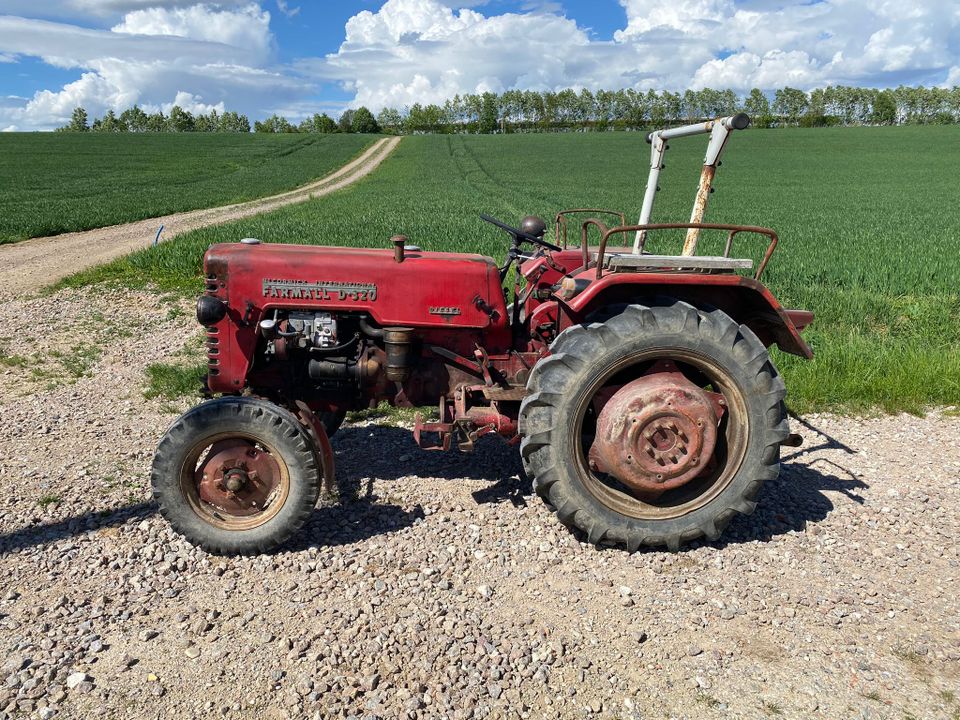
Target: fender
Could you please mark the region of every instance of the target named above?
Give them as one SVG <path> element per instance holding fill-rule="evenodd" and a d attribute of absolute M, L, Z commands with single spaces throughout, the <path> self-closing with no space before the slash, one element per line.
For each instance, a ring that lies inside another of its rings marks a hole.
<path fill-rule="evenodd" d="M 751 278 L 735 275 L 636 273 L 608 274 L 597 280 L 591 270 L 577 276 L 591 281 L 587 288 L 569 301 L 561 304 L 561 315 L 569 319 L 565 322 L 561 318 L 561 328 L 585 321 L 589 315 L 606 306 L 662 296 L 674 297 L 698 306 L 712 306 L 724 311 L 739 323 L 747 325 L 767 347 L 775 344 L 785 352 L 809 359 L 813 357 L 813 351 L 800 335 L 800 331 L 812 322 L 814 316 L 810 311 L 785 309 L 765 286 Z"/>

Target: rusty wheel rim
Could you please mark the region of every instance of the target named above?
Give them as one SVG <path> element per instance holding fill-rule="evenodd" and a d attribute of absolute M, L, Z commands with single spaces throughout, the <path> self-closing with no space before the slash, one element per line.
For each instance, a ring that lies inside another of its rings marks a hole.
<path fill-rule="evenodd" d="M 205 522 L 221 529 L 232 531 L 245 531 L 261 526 L 277 515 L 285 504 L 290 491 L 290 470 L 276 449 L 253 435 L 233 433 L 222 433 L 199 440 L 191 449 L 181 466 L 180 477 L 181 492 L 196 515 Z"/>
<path fill-rule="evenodd" d="M 741 466 L 745 457 L 750 428 L 743 392 L 730 374 L 709 357 L 681 348 L 659 348 L 627 356 L 619 361 L 575 398 L 575 420 L 571 428 L 576 468 L 586 490 L 605 506 L 625 516 L 643 520 L 664 520 L 678 518 L 696 511 L 710 503 L 730 485 Z M 594 397 L 617 376 L 636 369 L 643 370 L 663 360 L 672 361 L 682 368 L 685 375 L 700 387 L 711 386 L 713 392 L 721 394 L 727 410 L 718 426 L 716 447 L 713 452 L 713 462 L 707 464 L 703 475 L 678 488 L 668 490 L 656 497 L 642 497 L 614 476 L 596 472 L 590 468 L 589 452 L 592 442 L 589 417 Z"/>

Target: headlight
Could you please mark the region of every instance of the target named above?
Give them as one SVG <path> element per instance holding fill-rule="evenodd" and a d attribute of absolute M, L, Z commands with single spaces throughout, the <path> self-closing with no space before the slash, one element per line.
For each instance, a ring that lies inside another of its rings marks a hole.
<path fill-rule="evenodd" d="M 227 310 L 227 305 L 222 301 L 214 297 L 205 294 L 198 299 L 196 307 L 196 314 L 198 322 L 204 326 L 214 325 L 219 322 L 225 317 Z"/>

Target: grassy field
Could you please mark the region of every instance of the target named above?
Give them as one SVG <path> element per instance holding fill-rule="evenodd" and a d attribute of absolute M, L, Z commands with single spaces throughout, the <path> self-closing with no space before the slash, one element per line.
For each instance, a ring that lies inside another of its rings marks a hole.
<path fill-rule="evenodd" d="M 818 355 L 812 363 L 777 353 L 775 359 L 786 376 L 793 409 L 806 412 L 814 409 L 919 411 L 926 407 L 960 403 L 960 210 L 953 178 L 960 161 L 960 129 L 931 127 L 749 131 L 732 139 L 719 174 L 707 219 L 772 226 L 781 234 L 781 244 L 764 279 L 786 305 L 814 309 L 818 319 L 806 335 Z M 253 235 L 269 242 L 386 246 L 390 235 L 402 231 L 424 248 L 482 252 L 501 258 L 508 243 L 505 235 L 477 219 L 481 211 L 515 222 L 529 211 L 548 217 L 559 208 L 573 206 L 613 207 L 638 212 L 650 151 L 638 133 L 457 137 L 408 137 L 375 175 L 340 193 L 230 225 L 206 229 L 70 279 L 70 285 L 110 279 L 137 286 L 149 281 L 165 289 L 199 292 L 199 261 L 207 245 Z M 691 139 L 672 142 L 654 220 L 687 219 L 705 143 Z M 745 253 L 757 258 L 762 246 L 757 242 Z M 676 252 L 680 238 L 663 239 Z"/>
<path fill-rule="evenodd" d="M 100 227 L 182 211 L 234 203 L 290 189 L 322 176 L 344 164 L 374 140 L 373 136 L 345 135 L 123 134 L 100 134 L 0 133 L 0 243 L 15 242 L 25 238 Z"/>

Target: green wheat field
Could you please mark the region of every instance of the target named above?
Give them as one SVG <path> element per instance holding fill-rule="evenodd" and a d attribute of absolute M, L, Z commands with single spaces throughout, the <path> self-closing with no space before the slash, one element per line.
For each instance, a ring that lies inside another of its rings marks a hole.
<path fill-rule="evenodd" d="M 178 212 L 239 202 L 290 189 L 336 170 L 359 153 L 376 138 L 360 135 L 252 135 L 185 133 L 140 134 L 78 133 L 0 133 L 0 245 L 28 238 L 107 226 Z"/>
<path fill-rule="evenodd" d="M 805 334 L 817 354 L 809 363 L 777 352 L 773 357 L 786 378 L 794 411 L 897 412 L 960 404 L 960 207 L 955 176 L 960 163 L 960 127 L 909 127 L 747 131 L 731 138 L 706 220 L 764 225 L 777 229 L 782 241 L 764 280 L 786 306 L 813 309 L 817 321 Z M 425 249 L 485 253 L 502 259 L 508 237 L 477 218 L 484 211 L 514 224 L 527 212 L 550 217 L 559 209 L 576 206 L 611 207 L 636 217 L 649 164 L 649 149 L 640 133 L 572 133 L 541 135 L 407 137 L 376 173 L 350 188 L 324 198 L 232 224 L 198 231 L 67 280 L 68 286 L 108 281 L 135 286 L 148 282 L 165 291 L 200 292 L 200 259 L 208 245 L 254 235 L 264 241 L 388 247 L 388 237 L 400 231 Z M 706 143 L 699 137 L 671 142 L 654 221 L 687 220 Z M 735 255 L 758 258 L 764 245 L 745 239 Z M 678 251 L 680 238 L 660 238 L 652 249 Z M 722 237 L 705 240 L 704 253 L 715 252 Z"/>

